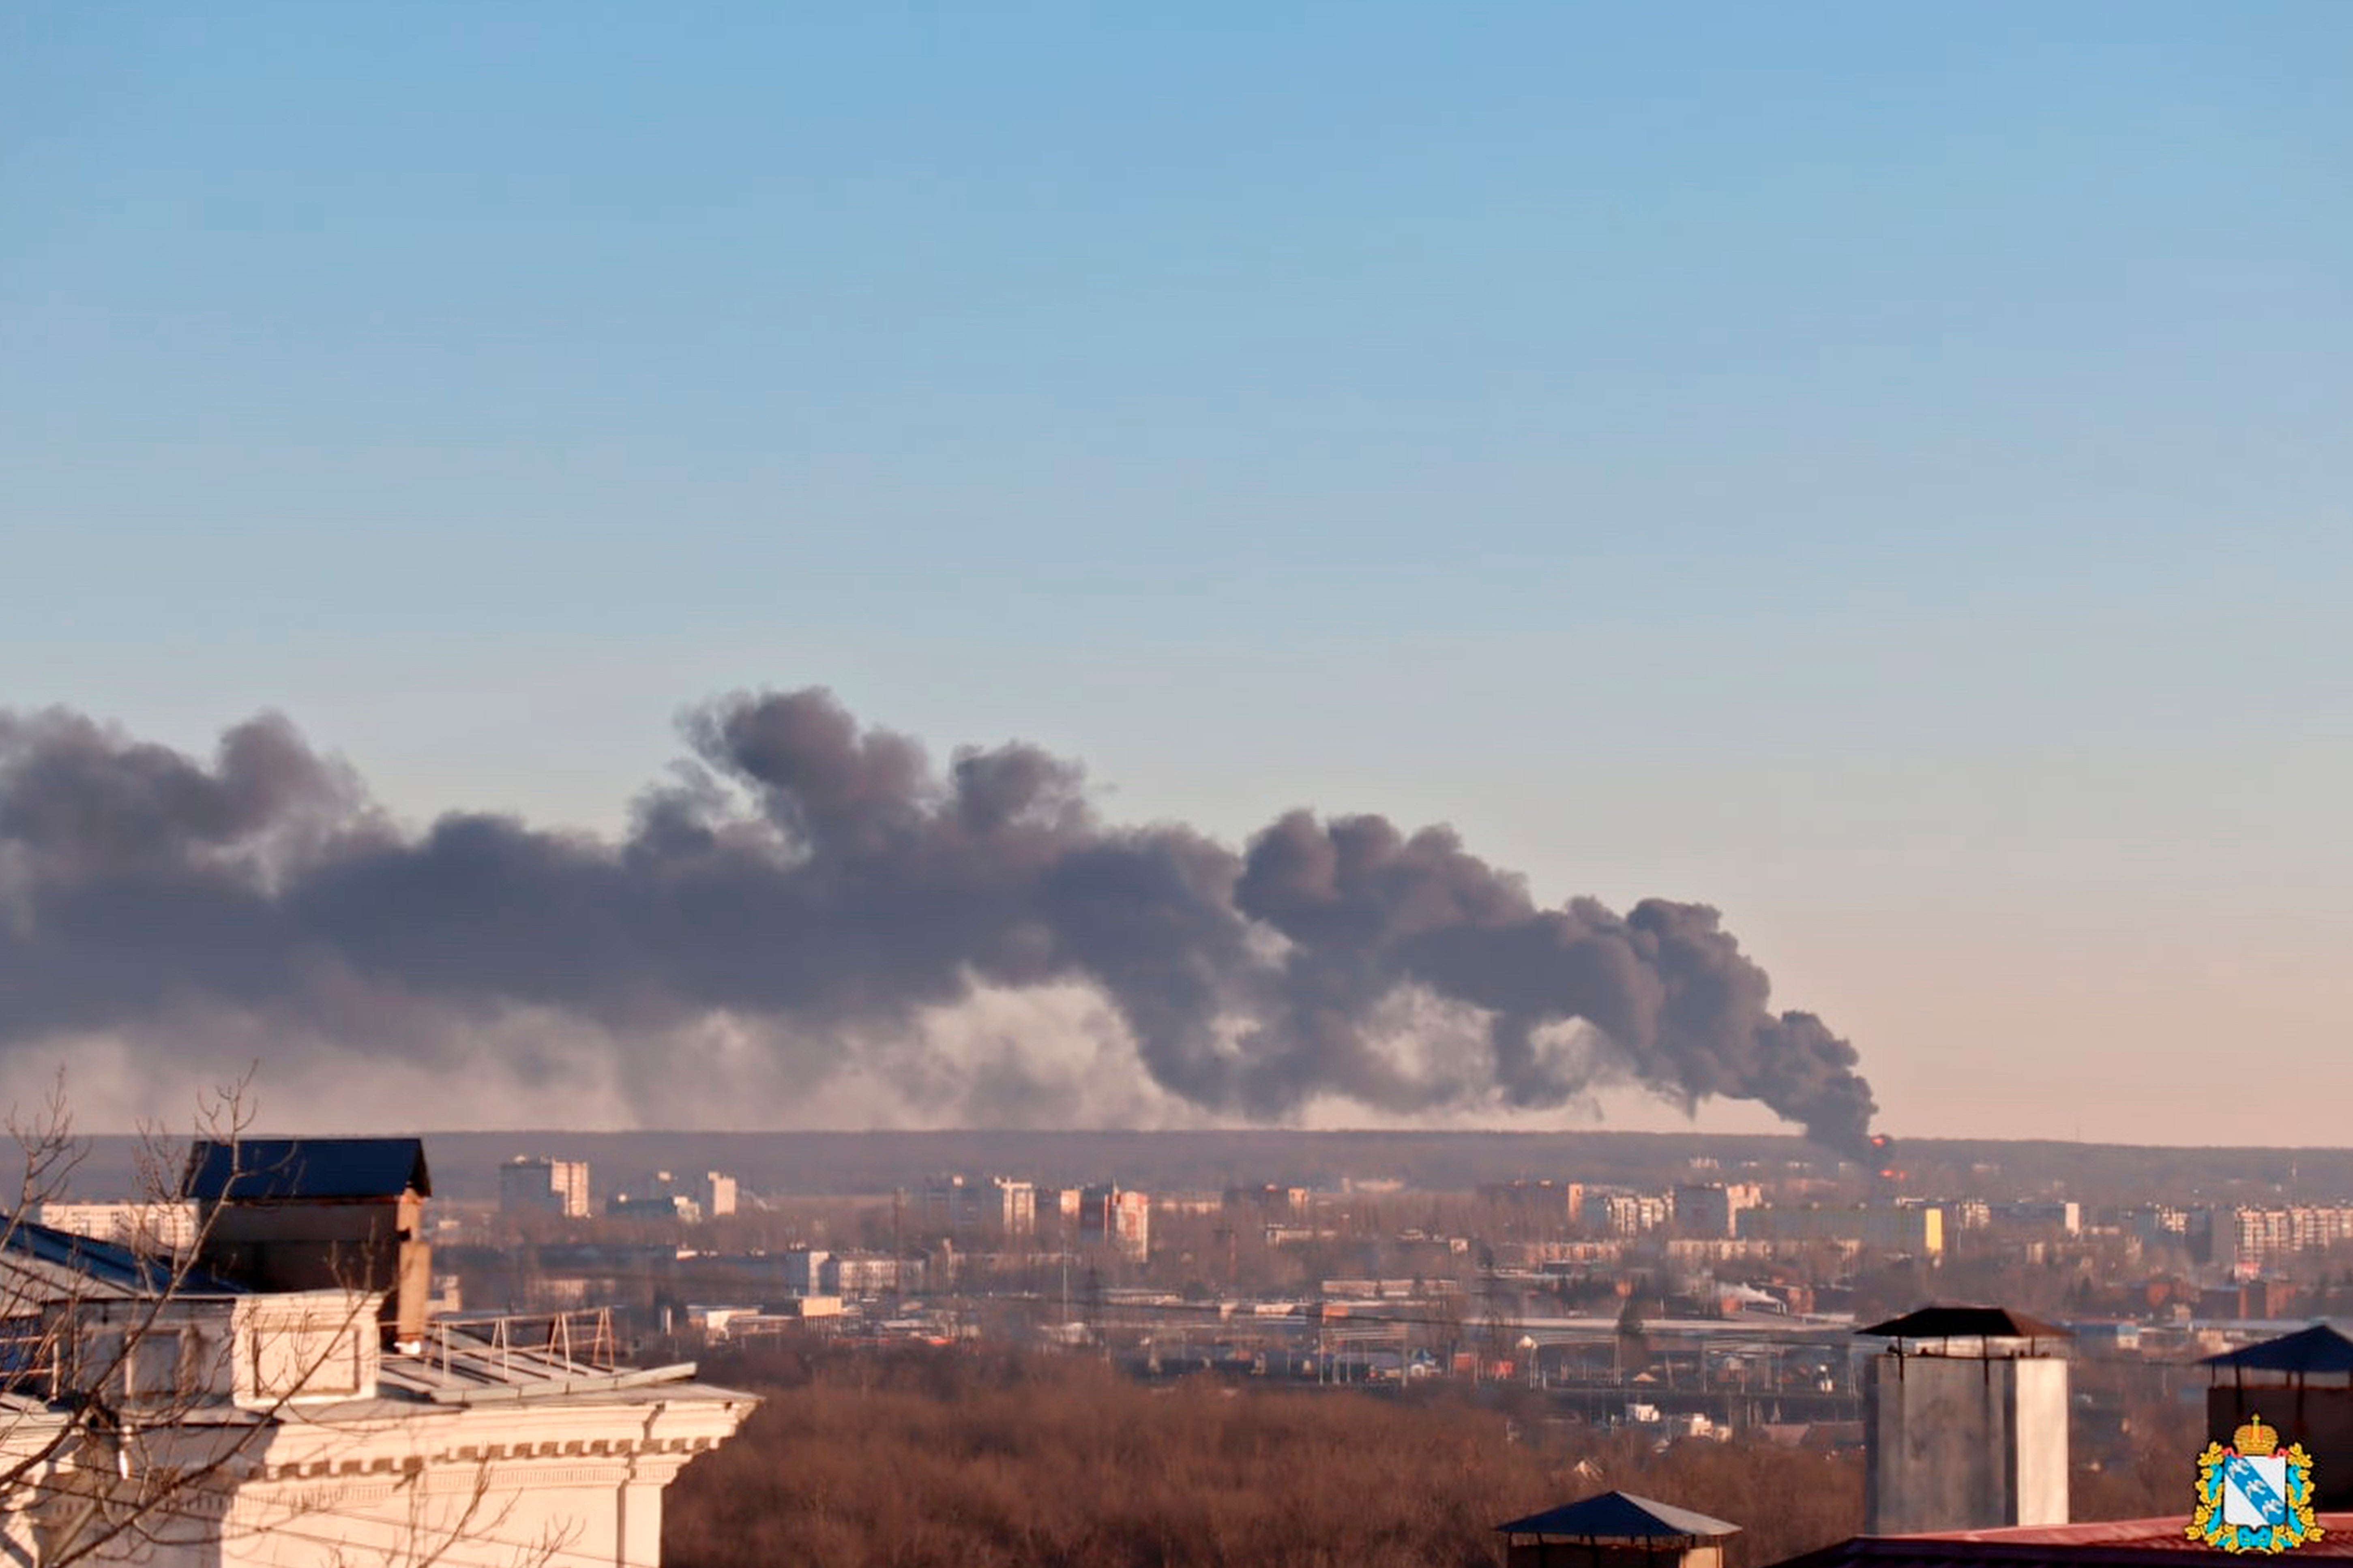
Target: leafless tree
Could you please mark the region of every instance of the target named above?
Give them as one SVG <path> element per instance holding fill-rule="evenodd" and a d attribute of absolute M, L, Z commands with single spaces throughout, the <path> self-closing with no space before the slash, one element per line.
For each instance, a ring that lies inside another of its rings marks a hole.
<path fill-rule="evenodd" d="M 307 1400 L 334 1390 L 375 1348 L 379 1293 L 354 1277 L 330 1289 L 258 1297 L 226 1285 L 205 1268 L 206 1231 L 217 1211 L 186 1204 L 179 1194 L 190 1149 L 202 1141 L 235 1152 L 253 1120 L 250 1082 L 226 1084 L 198 1104 L 189 1139 L 142 1127 L 136 1150 L 136 1198 L 114 1207 L 115 1235 L 91 1237 L 40 1223 L 89 1157 L 60 1078 L 35 1108 L 10 1111 L 5 1125 L 18 1157 L 18 1193 L 0 1224 L 0 1558 L 58 1568 L 87 1561 L 126 1562 L 224 1547 L 235 1533 L 279 1532 L 330 1563 L 340 1550 L 332 1489 L 286 1489 L 251 1519 L 231 1506 L 272 1431 L 307 1422 Z M 506 1542 L 497 1539 L 514 1501 L 491 1491 L 487 1467 L 476 1469 L 470 1494 L 428 1500 L 422 1462 L 399 1478 L 414 1516 L 394 1559 L 405 1567 L 491 1568 L 478 1553 L 484 1542 L 501 1547 L 497 1568 L 539 1568 L 568 1542 L 554 1536 Z"/>

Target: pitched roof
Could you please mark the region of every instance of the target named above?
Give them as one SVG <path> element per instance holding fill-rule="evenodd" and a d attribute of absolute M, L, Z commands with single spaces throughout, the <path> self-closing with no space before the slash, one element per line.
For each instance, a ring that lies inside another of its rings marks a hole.
<path fill-rule="evenodd" d="M 2207 1547 L 2186 1537 L 2187 1509 L 2182 1513 L 2139 1520 L 2089 1521 L 2052 1526 L 2022 1526 L 1909 1535 L 1862 1536 L 1782 1561 L 1776 1568 L 1969 1568 L 1973 1564 L 2003 1563 L 2145 1568 L 2189 1554 L 2217 1563 L 2247 1560 Z M 2323 1513 L 2317 1517 L 2325 1534 L 2293 1552 L 2295 1557 L 2353 1557 L 2353 1515 Z"/>
<path fill-rule="evenodd" d="M 2200 1364 L 2215 1368 L 2245 1371 L 2342 1373 L 2353 1373 L 2353 1342 L 2326 1323 L 2316 1323 L 2306 1329 L 2260 1343 L 2204 1358 Z"/>
<path fill-rule="evenodd" d="M 7 1290 L 21 1301 L 153 1296 L 167 1293 L 181 1296 L 229 1296 L 248 1294 L 246 1288 L 197 1268 L 178 1268 L 170 1255 L 149 1253 L 0 1214 L 0 1264 L 18 1277 Z"/>
<path fill-rule="evenodd" d="M 1978 1338 L 2062 1339 L 2073 1337 L 2068 1329 L 2021 1312 L 1994 1306 L 1958 1304 L 1933 1304 L 1856 1331 L 1869 1337 L 1909 1339 Z"/>
<path fill-rule="evenodd" d="M 1741 1527 L 1693 1511 L 1620 1491 L 1613 1490 L 1494 1527 L 1500 1533 L 1558 1536 L 1599 1540 L 1647 1540 L 1715 1538 L 1737 1532 Z"/>
<path fill-rule="evenodd" d="M 192 1147 L 181 1186 L 181 1195 L 203 1200 L 262 1201 L 291 1199 L 343 1200 L 397 1197 L 406 1189 L 430 1196 L 430 1181 L 420 1139 L 412 1138 L 248 1138 L 227 1142 L 199 1141 Z"/>

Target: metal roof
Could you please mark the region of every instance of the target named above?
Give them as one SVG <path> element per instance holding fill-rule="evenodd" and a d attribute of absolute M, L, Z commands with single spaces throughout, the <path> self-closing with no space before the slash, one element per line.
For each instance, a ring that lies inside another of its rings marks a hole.
<path fill-rule="evenodd" d="M 541 1352 L 493 1352 L 484 1349 L 448 1354 L 387 1354 L 380 1363 L 379 1385 L 438 1404 L 462 1405 L 526 1402 L 691 1383 L 697 1369 L 692 1362 L 603 1372 Z"/>
<path fill-rule="evenodd" d="M 453 1315 L 435 1320 L 420 1344 L 390 1352 L 381 1359 L 379 1386 L 441 1404 L 476 1404 L 538 1399 L 686 1383 L 697 1370 L 691 1362 L 641 1369 L 594 1364 L 568 1354 L 545 1318 Z"/>
<path fill-rule="evenodd" d="M 2260 1343 L 2204 1358 L 2200 1364 L 2223 1370 L 2317 1373 L 2353 1373 L 2353 1342 L 2326 1323 L 2316 1323 L 2306 1329 Z"/>
<path fill-rule="evenodd" d="M 1739 1526 L 1693 1511 L 1620 1491 L 1614 1490 L 1494 1527 L 1499 1532 L 1602 1541 L 1632 1540 L 1694 1540 L 1724 1537 L 1739 1531 Z"/>
<path fill-rule="evenodd" d="M 2212 1549 L 2187 1538 L 2185 1512 L 2149 1519 L 2095 1521 L 2051 1526 L 2024 1526 L 1911 1535 L 1862 1536 L 1782 1561 L 1776 1568 L 1965 1568 L 1971 1564 L 2144 1565 L 2197 1555 L 2213 1563 L 2246 1563 L 2250 1558 Z M 2353 1514 L 2322 1513 L 2316 1517 L 2326 1533 L 2288 1554 L 2292 1557 L 2353 1557 Z"/>
<path fill-rule="evenodd" d="M 181 1186 L 181 1196 L 210 1201 L 355 1200 L 396 1198 L 408 1189 L 428 1197 L 432 1190 L 421 1140 L 414 1138 L 251 1138 L 223 1142 L 200 1140 L 192 1147 Z"/>
<path fill-rule="evenodd" d="M 2066 1328 L 2012 1310 L 1987 1305 L 1934 1304 L 1855 1331 L 1868 1337 L 1907 1339 L 1987 1338 L 2037 1339 L 2065 1339 L 2074 1337 Z"/>
<path fill-rule="evenodd" d="M 178 1270 L 169 1254 L 148 1253 L 28 1221 L 0 1215 L 0 1247 L 5 1247 L 5 1265 L 26 1281 L 9 1288 L 9 1293 L 23 1300 L 40 1297 L 43 1284 L 59 1292 L 49 1300 L 97 1296 L 140 1297 L 168 1293 L 183 1296 L 227 1296 L 248 1294 L 245 1288 L 200 1268 Z"/>

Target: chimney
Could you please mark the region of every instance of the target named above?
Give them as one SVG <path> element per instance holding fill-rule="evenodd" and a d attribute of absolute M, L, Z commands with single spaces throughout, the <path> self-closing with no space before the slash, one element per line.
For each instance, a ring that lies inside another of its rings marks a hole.
<path fill-rule="evenodd" d="M 1931 1306 L 1859 1331 L 1886 1343 L 1865 1365 L 1866 1534 L 1881 1535 L 2066 1523 L 2069 1517 L 2068 1363 L 2063 1352 L 2070 1332 L 2063 1328 L 2005 1309 L 1978 1306 Z"/>
<path fill-rule="evenodd" d="M 422 1233 L 422 1204 L 430 1194 L 430 1180 L 419 1139 L 278 1138 L 198 1142 L 191 1151 L 180 1194 L 197 1204 L 198 1258 L 208 1269 L 259 1291 L 280 1292 L 338 1288 L 382 1294 L 379 1320 L 386 1342 L 411 1342 L 422 1338 L 431 1283 L 429 1247 Z"/>

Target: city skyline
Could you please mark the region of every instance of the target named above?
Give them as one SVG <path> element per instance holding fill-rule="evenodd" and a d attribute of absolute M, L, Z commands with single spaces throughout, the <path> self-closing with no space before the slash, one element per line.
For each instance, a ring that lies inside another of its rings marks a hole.
<path fill-rule="evenodd" d="M 1190 824 L 1233 850 L 1288 809 L 1448 826 L 1547 905 L 1665 898 L 1715 906 L 1775 990 L 1853 1042 L 1892 1133 L 2337 1145 L 2348 913 L 2349 472 L 2353 215 L 2337 195 L 2353 13 L 2312 4 L 1781 12 L 1223 8 L 1158 20 L 1059 12 L 799 16 L 722 5 L 684 23 L 539 6 L 131 16 L 37 5 L 0 18 L 0 709 L 71 708 L 199 758 L 253 713 L 281 710 L 415 834 L 445 810 L 487 810 L 612 838 L 676 753 L 678 712 L 733 691 L 821 687 L 931 750 L 1022 741 L 1082 762 L 1107 821 Z M 477 1102 L 494 1122 L 633 1120 L 627 1092 L 519 1077 Z M 139 1058 L 79 1041 L 72 1089 L 99 1122 L 177 1109 L 117 1085 Z M 972 1033 L 1100 1029 L 1101 1006 L 1065 994 L 987 1002 Z M 434 1104 L 436 1076 L 387 1040 L 374 1103 Z M 754 1126 L 861 1108 L 754 1095 L 728 1108 Z M 1678 1110 L 1611 1093 L 1602 1125 L 1676 1127 Z M 294 1121 L 349 1086 L 262 1079 Z M 11 1042 L 8 1090 L 46 1083 L 58 1051 Z M 1700 1128 L 1779 1130 L 1768 1112 L 1709 1101 Z M 2283 1092 L 2218 1093 L 2242 1060 L 2270 1061 Z"/>

